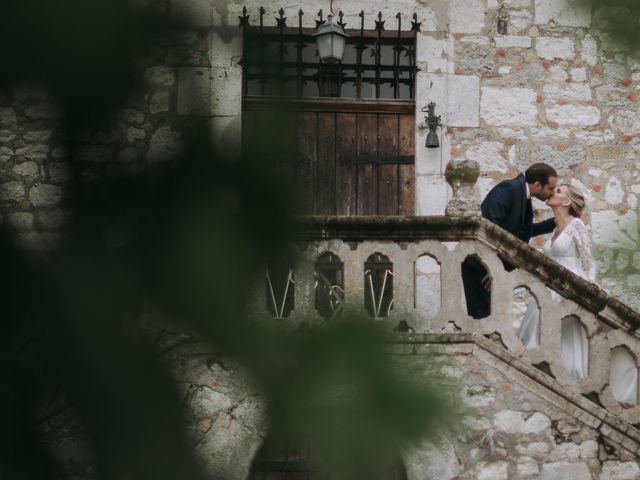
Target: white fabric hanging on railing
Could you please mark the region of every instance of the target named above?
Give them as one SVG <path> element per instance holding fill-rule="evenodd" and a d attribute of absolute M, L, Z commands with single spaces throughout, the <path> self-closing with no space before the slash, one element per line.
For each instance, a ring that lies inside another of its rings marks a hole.
<path fill-rule="evenodd" d="M 630 353 L 625 349 L 620 347 L 614 349 L 611 353 L 610 385 L 614 398 L 618 401 L 634 405 L 637 404 L 638 388 L 637 382 L 638 378 L 638 368 L 634 359 Z"/>
<path fill-rule="evenodd" d="M 562 320 L 561 329 L 561 354 L 564 366 L 574 378 L 583 378 L 587 376 L 588 366 L 588 342 L 585 329 L 579 319 L 571 316 Z"/>
<path fill-rule="evenodd" d="M 525 348 L 529 349 L 537 347 L 539 344 L 539 319 L 540 311 L 536 301 L 534 298 L 530 298 L 520 326 L 516 330 L 517 337 L 521 340 Z"/>

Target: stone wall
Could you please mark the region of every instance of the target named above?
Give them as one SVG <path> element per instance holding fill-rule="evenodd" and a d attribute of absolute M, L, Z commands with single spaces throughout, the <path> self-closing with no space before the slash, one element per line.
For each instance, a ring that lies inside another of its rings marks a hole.
<path fill-rule="evenodd" d="M 417 55 L 416 136 L 417 214 L 441 215 L 451 194 L 443 176 L 448 161 L 468 158 L 480 162 L 479 193 L 483 196 L 497 181 L 514 175 L 535 161 L 546 161 L 557 168 L 564 181 L 570 182 L 586 193 L 589 209 L 586 219 L 591 225 L 602 285 L 640 309 L 640 253 L 638 249 L 637 195 L 640 191 L 640 176 L 635 160 L 639 148 L 640 114 L 636 99 L 640 72 L 640 62 L 628 58 L 596 28 L 601 13 L 578 8 L 574 0 L 465 0 L 421 2 L 405 0 L 390 2 L 334 2 L 334 10 L 343 10 L 348 28 L 357 25 L 361 8 L 370 20 L 380 11 L 390 19 L 402 11 L 404 25 L 409 25 L 414 11 L 422 23 Z M 148 87 L 144 93 L 134 96 L 117 123 L 93 138 L 77 139 L 80 156 L 88 161 L 81 175 L 87 178 L 145 167 L 146 162 L 166 159 L 181 146 L 175 127 L 188 118 L 209 123 L 214 143 L 227 153 L 240 151 L 241 113 L 242 40 L 237 18 L 247 6 L 251 24 L 256 24 L 260 5 L 266 8 L 265 18 L 272 23 L 281 6 L 289 19 L 297 19 L 298 8 L 304 9 L 304 26 L 314 27 L 316 10 L 327 6 L 311 2 L 174 0 L 166 12 L 175 21 L 189 24 L 160 39 L 139 67 Z M 45 248 L 55 242 L 68 210 L 65 206 L 65 187 L 70 175 L 55 128 L 61 114 L 43 93 L 24 88 L 0 96 L 0 169 L 3 176 L 0 195 L 3 219 L 19 231 L 22 240 L 32 248 Z M 433 99 L 443 120 L 440 149 L 423 149 L 426 133 L 421 108 Z M 498 15 L 507 19 L 507 35 L 496 32 Z M 541 217 L 551 214 L 541 202 L 534 203 Z"/>
<path fill-rule="evenodd" d="M 447 378 L 454 387 L 454 401 L 463 407 L 458 424 L 450 426 L 433 440 L 410 448 L 402 453 L 408 480 L 519 480 L 532 479 L 555 480 L 636 480 L 640 474 L 640 467 L 637 460 L 640 444 L 614 430 L 597 416 L 600 408 L 580 396 L 563 395 L 561 386 L 554 390 L 544 387 L 531 378 L 532 367 L 525 367 L 515 359 L 508 364 L 492 354 L 501 347 L 480 336 L 477 342 L 456 343 L 451 333 L 453 343 L 437 344 L 401 341 L 390 346 L 389 358 L 403 374 L 420 376 L 433 371 Z M 261 395 L 252 388 L 240 368 L 194 343 L 169 350 L 166 357 L 181 385 L 189 415 L 187 419 L 190 441 L 213 478 L 229 480 L 246 480 L 255 454 L 269 433 L 264 422 L 264 408 Z M 49 437 L 57 453 L 66 460 L 76 478 L 91 478 L 91 468 L 86 466 L 87 453 L 78 438 L 78 431 L 68 428 Z"/>
<path fill-rule="evenodd" d="M 418 151 L 418 204 L 420 214 L 441 214 L 445 186 L 442 174 L 444 165 L 451 160 L 469 159 L 478 161 L 481 167 L 479 190 L 482 197 L 497 181 L 511 177 L 536 161 L 548 162 L 558 170 L 563 181 L 577 186 L 587 197 L 589 211 L 585 218 L 591 226 L 602 284 L 637 308 L 640 304 L 638 293 L 640 266 L 638 247 L 637 196 L 640 189 L 640 176 L 636 163 L 640 114 L 637 99 L 640 62 L 628 57 L 597 28 L 603 12 L 580 8 L 574 0 L 458 0 L 450 2 L 447 22 L 438 21 L 433 32 L 424 31 L 421 43 L 429 46 L 419 50 L 423 71 L 419 74 L 417 107 L 434 100 L 440 107 L 446 131 L 442 152 Z M 507 35 L 497 34 L 498 15 L 507 19 Z M 551 215 L 545 205 L 536 201 L 534 205 L 541 216 Z M 425 143 L 419 130 L 416 145 Z"/>

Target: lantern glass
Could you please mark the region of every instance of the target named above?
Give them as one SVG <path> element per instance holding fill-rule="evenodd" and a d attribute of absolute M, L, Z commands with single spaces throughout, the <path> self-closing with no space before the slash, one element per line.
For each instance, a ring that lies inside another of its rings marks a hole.
<path fill-rule="evenodd" d="M 322 62 L 329 63 L 336 63 L 341 61 L 344 55 L 345 43 L 345 39 L 347 36 L 341 26 L 335 23 L 330 19 L 319 27 L 317 33 L 313 35 L 315 36 L 319 56 Z"/>

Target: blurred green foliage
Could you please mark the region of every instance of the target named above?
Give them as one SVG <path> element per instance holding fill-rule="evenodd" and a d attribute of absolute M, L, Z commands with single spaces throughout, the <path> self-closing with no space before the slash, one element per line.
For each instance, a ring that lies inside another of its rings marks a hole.
<path fill-rule="evenodd" d="M 43 88 L 64 111 L 57 138 L 67 149 L 72 178 L 64 197 L 72 214 L 57 247 L 41 259 L 24 250 L 7 224 L 0 231 L 1 296 L 3 331 L 0 341 L 0 364 L 4 387 L 0 402 L 3 427 L 0 436 L 0 478 L 39 479 L 66 477 L 64 469 L 41 438 L 46 415 L 68 411 L 78 416 L 97 478 L 166 479 L 205 478 L 185 437 L 183 413 L 176 384 L 139 321 L 148 304 L 176 329 L 196 333 L 203 343 L 244 365 L 265 398 L 271 429 L 277 435 L 313 435 L 328 459 L 373 464 L 390 452 L 417 441 L 451 418 L 452 410 L 432 378 L 406 379 L 394 372 L 385 353 L 385 336 L 369 322 L 345 319 L 325 328 L 290 331 L 247 315 L 248 294 L 267 264 L 294 256 L 289 250 L 293 221 L 290 208 L 296 201 L 276 175 L 270 159 L 256 154 L 233 160 L 212 150 L 206 125 L 196 120 L 183 125 L 184 152 L 167 162 L 122 175 L 85 178 L 74 139 L 87 138 L 111 125 L 130 97 L 144 91 L 139 60 L 169 30 L 164 6 L 137 8 L 123 0 L 63 0 L 54 4 L 40 0 L 5 1 L 1 7 L 0 52 L 4 67 L 0 80 L 0 101 L 10 102 L 13 90 L 26 84 Z"/>
<path fill-rule="evenodd" d="M 592 33 L 597 33 L 601 40 L 601 48 L 606 51 L 622 51 L 631 56 L 636 58 L 640 41 L 640 0 L 578 0 L 579 8 L 592 10 Z"/>

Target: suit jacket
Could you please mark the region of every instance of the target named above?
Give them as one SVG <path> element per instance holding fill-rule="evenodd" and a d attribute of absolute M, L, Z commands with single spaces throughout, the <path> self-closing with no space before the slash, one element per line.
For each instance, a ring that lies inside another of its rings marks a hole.
<path fill-rule="evenodd" d="M 553 218 L 534 224 L 533 219 L 533 211 L 530 200 L 526 197 L 526 183 L 524 175 L 520 174 L 514 179 L 502 181 L 490 191 L 482 203 L 481 207 L 482 215 L 486 218 L 519 238 L 526 243 L 534 236 L 552 232 L 556 226 Z"/>

